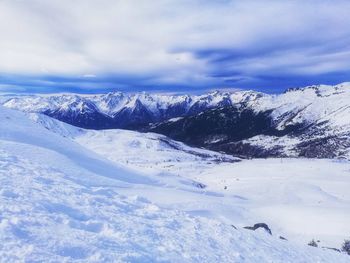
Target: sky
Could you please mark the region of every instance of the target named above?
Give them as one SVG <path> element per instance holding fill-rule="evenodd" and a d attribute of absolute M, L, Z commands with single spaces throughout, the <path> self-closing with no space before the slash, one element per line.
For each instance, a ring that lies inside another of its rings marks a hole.
<path fill-rule="evenodd" d="M 204 0 L 9 0 L 0 0 L 0 91 L 21 92 L 102 92 L 114 90 L 130 91 L 200 92 L 205 90 L 238 88 L 251 89 L 272 93 L 281 92 L 288 88 L 318 84 L 334 84 L 350 81 L 350 1 L 334 0 L 254 1 Z"/>

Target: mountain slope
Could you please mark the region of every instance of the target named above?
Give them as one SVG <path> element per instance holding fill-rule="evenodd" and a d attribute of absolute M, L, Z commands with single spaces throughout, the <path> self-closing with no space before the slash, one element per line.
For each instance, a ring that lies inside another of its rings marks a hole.
<path fill-rule="evenodd" d="M 155 204 L 168 209 L 179 209 L 195 215 L 203 215 L 220 221 L 229 225 L 233 223 L 237 227 L 244 227 L 248 224 L 253 225 L 258 221 L 262 221 L 268 224 L 273 231 L 274 235 L 281 235 L 292 241 L 297 241 L 301 244 L 306 244 L 312 239 L 319 240 L 319 247 L 339 247 L 350 231 L 348 220 L 350 216 L 350 197 L 347 187 L 349 179 L 350 163 L 345 161 L 298 159 L 241 160 L 222 154 L 202 149 L 190 147 L 158 134 L 121 130 L 106 130 L 98 131 L 78 129 L 45 116 L 32 114 L 32 119 L 58 134 L 70 138 L 76 142 L 115 163 L 151 175 L 158 175 L 157 180 L 164 179 L 163 183 L 166 187 L 166 195 L 161 191 L 156 191 L 138 187 L 133 193 L 145 196 Z M 125 193 L 131 193 L 129 188 Z M 195 188 L 200 192 L 194 192 Z"/>
<path fill-rule="evenodd" d="M 305 157 L 328 158 L 350 157 L 350 85 L 343 84 L 334 87 L 326 86 L 314 86 L 301 89 L 292 90 L 280 95 L 265 95 L 244 101 L 229 107 L 207 110 L 193 116 L 187 116 L 177 120 L 166 121 L 152 125 L 145 130 L 161 133 L 195 146 L 206 147 L 210 149 L 247 157 Z"/>
<path fill-rule="evenodd" d="M 0 262 L 35 262 L 39 261 L 52 262 L 102 262 L 121 261 L 144 262 L 215 262 L 328 262 L 333 261 L 348 262 L 348 256 L 283 241 L 265 233 L 233 228 L 229 225 L 208 217 L 188 214 L 179 210 L 164 208 L 142 197 L 131 194 L 140 188 L 152 192 L 164 191 L 163 179 L 134 172 L 119 166 L 88 150 L 70 139 L 69 134 L 78 134 L 82 132 L 69 127 L 64 129 L 65 137 L 57 131 L 61 124 L 49 124 L 57 130 L 52 132 L 40 123 L 30 120 L 27 115 L 0 107 L 0 183 L 0 214 Z M 176 186 L 185 190 L 189 188 L 179 181 Z M 169 180 L 169 184 L 174 184 L 177 180 Z M 181 198 L 181 191 L 176 195 Z"/>

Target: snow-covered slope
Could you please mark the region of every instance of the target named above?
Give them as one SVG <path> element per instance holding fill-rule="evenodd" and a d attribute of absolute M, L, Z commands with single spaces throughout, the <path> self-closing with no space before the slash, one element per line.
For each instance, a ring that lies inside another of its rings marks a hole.
<path fill-rule="evenodd" d="M 164 134 L 192 145 L 204 147 L 238 155 L 253 157 L 306 157 L 329 158 L 350 158 L 350 86 L 349 82 L 334 86 L 312 86 L 300 89 L 290 90 L 283 94 L 277 95 L 264 95 L 244 97 L 241 93 L 235 93 L 230 96 L 238 102 L 232 106 L 211 109 L 192 116 L 187 116 L 174 121 L 166 121 L 152 125 L 147 130 Z"/>
<path fill-rule="evenodd" d="M 277 129 L 282 130 L 289 126 L 301 127 L 296 132 L 281 138 L 269 137 L 271 138 L 252 138 L 255 143 L 264 147 L 269 147 L 268 141 L 264 143 L 265 139 L 274 141 L 274 144 L 278 144 L 288 148 L 288 145 L 294 144 L 293 150 L 297 153 L 291 156 L 296 156 L 301 155 L 307 157 L 335 157 L 350 158 L 350 83 L 345 83 L 334 86 L 313 86 L 302 89 L 292 90 L 280 96 L 276 96 L 269 100 L 263 100 L 258 103 L 258 108 L 262 109 L 269 108 L 274 109 L 272 113 Z"/>
<path fill-rule="evenodd" d="M 208 214 L 227 223 L 234 221 L 236 226 L 244 226 L 258 220 L 266 222 L 275 230 L 279 231 L 281 235 L 304 244 L 313 239 L 320 240 L 320 246 L 340 247 L 344 239 L 348 238 L 350 231 L 348 220 L 350 216 L 350 194 L 347 188 L 350 182 L 350 163 L 346 161 L 296 159 L 239 160 L 227 156 L 200 149 L 192 148 L 167 139 L 172 144 L 179 144 L 177 148 L 169 147 L 168 143 L 164 144 L 162 140 L 167 138 L 154 134 L 141 134 L 136 132 L 119 130 L 109 130 L 105 131 L 88 131 L 75 137 L 75 141 L 117 163 L 152 174 L 166 175 L 170 173 L 181 178 L 192 180 L 194 185 L 202 187 L 205 192 L 224 197 L 220 201 L 216 199 L 196 200 L 191 204 L 188 199 L 184 205 L 177 200 L 178 205 L 192 213 Z M 159 196 L 152 193 L 145 193 L 149 198 L 159 202 Z"/>
<path fill-rule="evenodd" d="M 151 175 L 157 174 L 167 178 L 167 185 L 170 181 L 169 173 L 180 178 L 197 187 L 204 189 L 204 193 L 214 194 L 214 196 L 224 196 L 223 200 L 207 197 L 208 198 L 195 201 L 191 204 L 187 199 L 194 199 L 193 196 L 186 198 L 184 205 L 178 198 L 170 202 L 171 207 L 177 202 L 176 208 L 180 207 L 191 213 L 200 209 L 200 213 L 209 214 L 229 224 L 234 220 L 236 225 L 243 226 L 255 218 L 261 218 L 289 238 L 297 240 L 304 244 L 313 238 L 321 240 L 320 245 L 338 247 L 350 231 L 347 221 L 350 216 L 346 211 L 350 211 L 350 196 L 346 188 L 349 178 L 350 163 L 327 160 L 282 160 L 244 161 L 225 155 L 201 149 L 190 147 L 157 134 L 118 130 L 95 131 L 76 129 L 80 132 L 72 132 L 75 128 L 41 115 L 36 115 L 35 119 L 46 127 L 54 128 L 55 132 L 67 135 L 75 141 L 114 162 Z M 146 191 L 145 195 L 159 203 L 160 196 Z M 228 211 L 235 206 L 234 213 Z M 336 223 L 325 225 L 327 221 Z M 245 181 L 243 186 L 239 181 Z M 54 121 L 58 125 L 51 125 Z M 293 213 L 299 215 L 294 218 Z M 279 212 L 283 209 L 284 213 Z"/>
<path fill-rule="evenodd" d="M 172 175 L 162 176 L 136 172 L 120 165 L 115 161 L 109 161 L 101 155 L 77 143 L 74 138 L 87 136 L 86 132 L 39 116 L 25 114 L 0 107 L 0 262 L 199 262 L 349 262 L 349 256 L 328 250 L 318 249 L 281 240 L 275 234 L 271 236 L 264 232 L 254 232 L 240 228 L 235 229 L 229 224 L 209 214 L 188 211 L 191 205 L 186 203 L 191 200 L 204 207 L 209 203 L 209 211 L 215 214 L 214 204 L 225 203 L 225 198 L 218 193 L 202 190 L 192 184 L 192 180 Z M 240 213 L 238 197 L 227 200 L 233 215 Z M 231 224 L 235 224 L 233 216 Z"/>

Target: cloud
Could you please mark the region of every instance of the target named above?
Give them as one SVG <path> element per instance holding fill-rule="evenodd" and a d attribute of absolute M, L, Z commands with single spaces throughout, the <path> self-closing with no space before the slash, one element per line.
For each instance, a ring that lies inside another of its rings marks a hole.
<path fill-rule="evenodd" d="M 91 89 L 106 88 L 143 89 L 155 87 L 187 87 L 191 89 L 227 86 L 258 87 L 286 87 L 291 85 L 308 83 L 308 80 L 328 82 L 339 82 L 350 77 L 350 28 L 350 1 L 313 1 L 309 0 L 281 1 L 266 1 L 152 0 L 73 0 L 31 0 L 23 1 L 1 0 L 0 5 L 0 72 L 3 85 L 33 86 L 46 88 L 50 87 L 70 89 L 76 87 Z"/>

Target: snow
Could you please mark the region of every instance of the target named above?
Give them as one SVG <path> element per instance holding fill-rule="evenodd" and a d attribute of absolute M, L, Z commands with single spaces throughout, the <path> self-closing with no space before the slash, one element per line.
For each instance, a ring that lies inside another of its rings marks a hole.
<path fill-rule="evenodd" d="M 184 118 L 182 117 L 176 117 L 174 118 L 168 119 L 167 122 L 175 122 L 180 120 Z"/>
<path fill-rule="evenodd" d="M 163 144 L 161 140 L 164 136 L 153 134 L 141 134 L 136 132 L 119 130 L 109 130 L 107 131 L 90 131 L 75 137 L 75 141 L 96 152 L 116 163 L 151 174 L 159 174 L 170 173 L 180 177 L 204 184 L 206 192 L 224 196 L 225 206 L 222 201 L 215 198 L 205 200 L 205 211 L 210 206 L 223 209 L 215 209 L 215 217 L 229 223 L 235 218 L 235 224 L 243 226 L 248 223 L 253 224 L 255 220 L 267 222 L 279 230 L 281 234 L 300 243 L 305 244 L 313 238 L 320 239 L 323 246 L 339 247 L 343 240 L 347 238 L 350 232 L 348 221 L 350 217 L 350 195 L 348 188 L 350 181 L 350 161 L 295 159 L 278 159 L 244 160 L 240 161 L 224 154 L 220 154 L 201 149 L 193 149 L 190 153 L 189 147 L 179 143 L 178 150 Z M 198 206 L 198 199 L 192 205 L 185 199 L 186 204 L 176 204 L 191 212 L 194 206 Z M 226 202 L 231 202 L 235 207 L 234 214 L 228 212 Z M 213 210 L 203 212 L 207 214 L 213 214 Z M 158 201 L 159 196 L 155 196 L 154 201 Z M 152 199 L 153 192 L 148 198 Z M 226 160 L 222 162 L 217 160 Z"/>
<path fill-rule="evenodd" d="M 248 143 L 253 146 L 256 146 L 264 148 L 266 150 L 272 150 L 273 148 L 277 148 L 281 146 L 282 145 L 284 146 L 283 150 L 283 154 L 286 156 L 297 156 L 296 145 L 302 141 L 300 139 L 296 137 L 286 136 L 281 137 L 264 135 L 258 135 L 245 140 L 242 140 L 242 143 Z"/>
<path fill-rule="evenodd" d="M 226 191 L 243 197 L 247 200 L 246 204 L 256 217 L 280 230 L 282 235 L 294 240 L 304 243 L 314 238 L 320 240 L 323 246 L 339 247 L 343 240 L 349 235 L 350 229 L 348 222 L 350 215 L 350 195 L 346 186 L 349 185 L 350 167 L 349 162 L 339 162 L 326 160 L 289 159 L 285 160 L 275 159 L 267 160 L 254 160 L 237 163 L 233 165 L 227 164 L 215 168 L 215 174 L 220 174 L 220 181 L 214 179 L 214 171 L 210 170 L 201 175 L 201 182 L 207 184 L 210 190 L 223 189 L 226 185 Z"/>
<path fill-rule="evenodd" d="M 253 166 L 245 161 L 240 162 L 215 164 L 214 160 L 225 156 L 200 149 L 195 149 L 173 142 L 184 151 L 164 145 L 155 134 L 139 134 L 120 131 L 108 131 L 90 132 L 70 126 L 40 115 L 25 114 L 0 107 L 0 262 L 335 262 L 349 262 L 349 256 L 328 250 L 315 248 L 292 241 L 285 241 L 278 238 L 279 231 L 273 223 L 273 237 L 263 231 L 253 232 L 240 227 L 245 219 L 246 225 L 256 223 L 260 218 L 244 212 L 259 203 L 253 198 L 259 195 L 250 190 L 247 201 L 243 190 L 249 189 L 249 184 L 244 188 L 237 187 L 228 194 L 221 189 L 222 179 L 229 180 L 229 172 L 234 167 L 240 171 L 248 165 L 253 170 Z M 349 170 L 347 163 L 338 163 L 333 170 L 336 175 L 332 180 L 334 184 L 323 189 L 345 203 L 338 203 L 346 208 L 348 197 L 345 186 L 339 188 Z M 162 158 L 172 158 L 179 156 L 178 176 L 167 172 Z M 137 158 L 130 158 L 131 163 L 126 163 L 121 149 L 131 149 L 126 155 L 136 154 L 141 161 L 137 163 Z M 200 189 L 192 183 L 197 179 L 208 185 L 206 189 Z M 326 173 L 322 168 L 321 182 L 327 183 Z M 147 165 L 146 160 L 155 167 L 153 171 L 144 169 Z M 115 147 L 120 140 L 119 148 L 106 148 L 107 143 Z M 257 180 L 248 173 L 247 182 Z M 235 188 L 232 179 L 228 189 Z M 327 197 L 324 201 L 333 202 L 331 197 Z M 216 178 L 211 174 L 216 169 Z M 326 168 L 329 161 L 323 161 Z M 345 175 L 338 174 L 341 169 Z M 255 184 L 261 184 L 261 178 Z M 231 220 L 224 215 L 231 215 Z"/>
<path fill-rule="evenodd" d="M 277 119 L 282 117 L 283 113 L 292 112 L 295 114 L 290 120 L 289 115 L 286 120 L 291 124 L 306 122 L 312 123 L 317 122 L 329 121 L 334 128 L 346 125 L 349 129 L 350 121 L 349 115 L 350 111 L 349 103 L 350 97 L 350 83 L 342 83 L 342 84 L 331 86 L 322 85 L 302 88 L 298 90 L 290 91 L 280 95 L 263 96 L 257 103 L 255 106 L 256 111 L 271 109 L 275 109 L 273 112 L 273 117 Z"/>
<path fill-rule="evenodd" d="M 70 126 L 38 114 L 23 114 L 1 108 L 0 149 L 4 155 L 0 159 L 7 165 L 1 166 L 1 177 L 10 174 L 13 181 L 3 181 L 1 192 L 7 201 L 0 200 L 4 209 L 10 206 L 24 211 L 13 218 L 25 219 L 45 212 L 33 210 L 43 197 L 39 195 L 23 207 L 17 206 L 17 196 L 27 200 L 36 188 L 41 193 L 47 191 L 48 185 L 44 183 L 28 182 L 22 175 L 35 175 L 38 170 L 39 177 L 49 181 L 56 176 L 56 187 L 52 188 L 53 203 L 79 210 L 79 199 L 67 206 L 59 195 L 65 196 L 65 188 L 69 189 L 72 179 L 78 192 L 97 186 L 102 191 L 111 191 L 116 198 L 138 197 L 130 201 L 130 211 L 142 200 L 151 204 L 150 208 L 157 216 L 182 212 L 179 222 L 188 218 L 213 221 L 227 231 L 226 227 L 232 224 L 240 228 L 259 222 L 267 222 L 272 229 L 275 237 L 281 235 L 288 238 L 289 242 L 299 246 L 296 253 L 303 253 L 305 244 L 312 239 L 320 240 L 319 246 L 339 248 L 344 239 L 349 238 L 350 198 L 348 191 L 350 168 L 349 162 L 345 161 L 293 159 L 245 160 L 236 163 L 237 158 L 200 149 L 195 149 L 155 134 L 142 134 L 135 132 L 118 130 L 102 131 L 88 131 Z M 287 125 L 301 123 L 327 123 L 329 135 L 340 134 L 350 130 L 349 110 L 350 88 L 349 82 L 335 86 L 315 86 L 287 92 L 281 95 L 269 95 L 248 91 L 229 93 L 217 92 L 199 96 L 177 96 L 137 94 L 127 96 L 121 93 L 79 96 L 72 94 L 48 96 L 1 96 L 0 101 L 10 108 L 17 108 L 28 112 L 43 111 L 49 108 L 71 109 L 73 105 L 77 105 L 73 110 L 81 111 L 86 104 L 82 101 L 92 102 L 103 112 L 112 115 L 129 103 L 138 99 L 150 110 L 155 111 L 186 101 L 188 109 L 196 103 L 201 103 L 214 106 L 228 96 L 233 103 L 247 103 L 256 111 L 272 109 L 274 117 L 281 129 Z M 28 258 L 25 253 L 31 256 L 35 253 L 45 259 L 52 257 L 60 261 L 73 259 L 75 254 L 84 255 L 83 249 L 61 256 L 56 250 L 46 247 L 39 251 L 39 241 L 29 238 L 18 245 L 18 259 Z M 259 135 L 245 141 L 268 149 L 282 145 L 286 146 L 284 152 L 290 156 L 295 155 L 294 146 L 300 142 L 300 138 L 267 136 Z M 8 236 L 7 220 L 11 219 L 11 212 L 5 217 L 0 209 L 0 225 L 5 224 L 4 240 L 15 243 L 21 241 L 18 236 Z M 94 249 L 103 255 L 113 253 L 97 242 L 86 246 L 87 252 Z M 48 232 L 60 224 L 48 215 L 49 220 L 38 224 Z M 29 186 L 21 196 L 13 191 L 21 181 Z M 148 259 L 163 255 L 152 247 L 147 255 Z M 31 229 L 27 231 L 37 238 L 49 239 Z M 214 262 L 227 253 L 226 248 L 221 248 L 218 258 L 210 258 Z M 209 245 L 202 244 L 209 254 L 217 254 Z M 269 245 L 269 252 L 272 248 L 283 251 L 283 247 L 273 246 L 274 240 Z M 203 240 L 214 234 L 201 232 Z M 90 255 L 81 260 L 93 261 L 95 257 Z M 204 252 L 180 241 L 194 251 Z M 233 243 L 237 242 L 236 237 L 227 236 Z M 117 260 L 128 260 L 119 253 Z M 96 261 L 106 261 L 110 259 L 97 257 Z M 98 218 L 99 222 L 104 225 L 106 218 Z M 142 249 L 147 250 L 147 246 L 133 253 L 140 255 Z M 101 198 L 101 206 L 110 202 Z M 122 213 L 108 215 L 123 217 Z M 60 176 L 68 179 L 61 183 Z M 64 189 L 58 189 L 58 185 L 65 185 Z M 243 253 L 238 247 L 235 253 Z M 174 257 L 163 260 L 175 261 Z M 6 261 L 15 261 L 8 258 L 2 258 Z M 244 244 L 250 249 L 254 245 Z M 85 238 L 92 238 L 87 235 L 81 234 Z M 243 229 L 243 234 L 251 238 Z M 138 231 L 156 231 L 152 229 Z M 61 239 L 57 238 L 55 242 L 59 243 Z M 265 242 L 265 237 L 258 242 Z M 344 156 L 350 156 L 348 151 Z M 230 244 L 234 249 L 236 244 Z"/>

